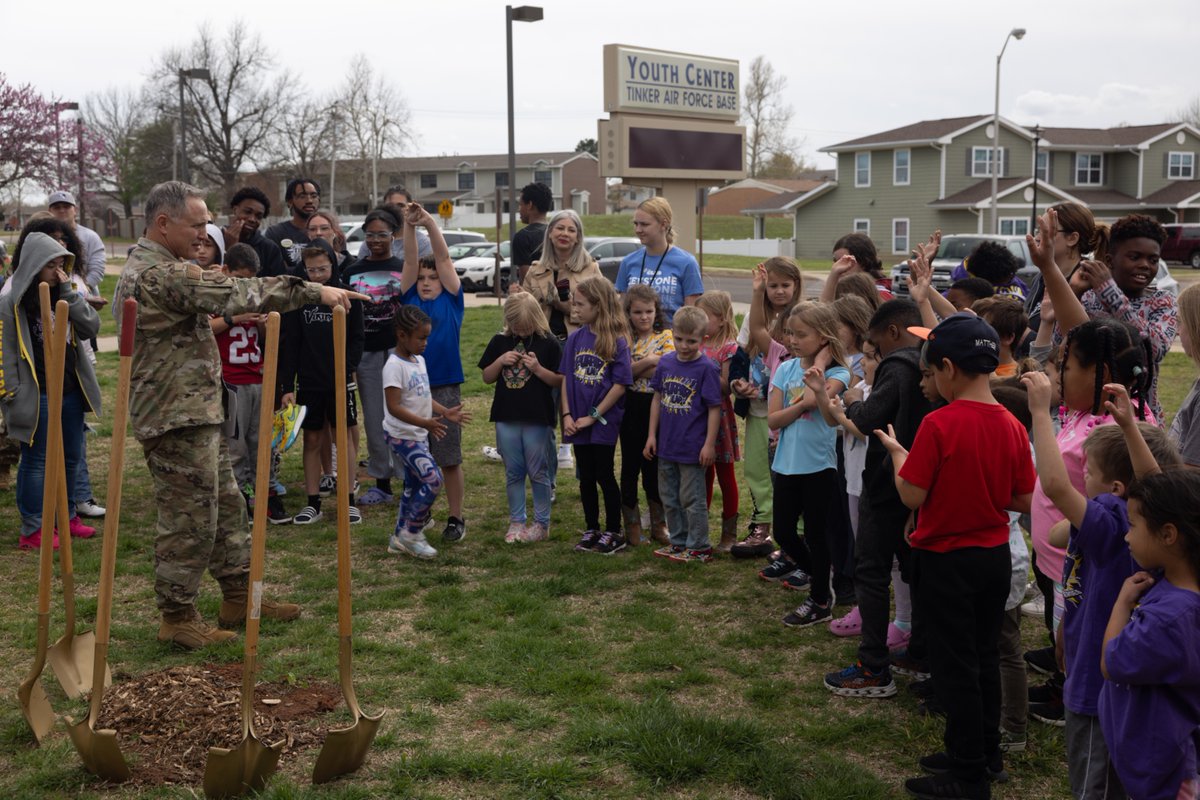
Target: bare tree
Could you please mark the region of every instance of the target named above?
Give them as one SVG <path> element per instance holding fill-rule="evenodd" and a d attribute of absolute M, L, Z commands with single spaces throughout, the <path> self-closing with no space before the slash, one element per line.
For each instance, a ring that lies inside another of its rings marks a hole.
<path fill-rule="evenodd" d="M 96 134 L 111 165 L 110 173 L 97 188 L 98 192 L 115 200 L 121 204 L 126 218 L 131 217 L 134 203 L 146 193 L 153 184 L 170 176 L 170 162 L 165 175 L 152 169 L 145 153 L 140 146 L 141 137 L 148 120 L 152 123 L 154 114 L 152 105 L 144 94 L 128 88 L 110 88 L 105 91 L 85 97 L 83 113 L 88 128 Z"/>
<path fill-rule="evenodd" d="M 318 167 L 327 165 L 332 153 L 337 124 L 335 101 L 331 98 L 313 98 L 303 97 L 292 105 L 287 114 L 280 119 L 269 148 L 270 161 L 267 165 L 294 176 L 312 176 Z"/>
<path fill-rule="evenodd" d="M 379 200 L 378 160 L 386 156 L 399 153 L 412 139 L 409 110 L 403 98 L 395 86 L 382 75 L 376 75 L 370 62 L 360 53 L 353 61 L 340 96 L 346 98 L 346 129 L 350 138 L 349 148 L 368 168 L 364 175 L 369 177 L 370 203 Z"/>
<path fill-rule="evenodd" d="M 184 94 L 188 164 L 209 183 L 220 186 L 226 198 L 233 192 L 239 170 L 248 162 L 254 164 L 267 157 L 265 149 L 272 133 L 280 129 L 280 121 L 290 112 L 296 94 L 283 75 L 273 76 L 274 58 L 259 35 L 248 31 L 240 21 L 234 21 L 219 40 L 209 26 L 202 27 L 197 38 L 184 49 L 172 49 L 162 54 L 154 74 L 157 102 L 161 110 L 178 113 L 178 82 L 180 69 L 209 69 L 210 78 L 184 80 Z"/>
<path fill-rule="evenodd" d="M 742 119 L 748 127 L 746 144 L 747 148 L 747 172 L 751 177 L 757 176 L 775 154 L 786 155 L 799 162 L 800 142 L 788 136 L 787 131 L 793 117 L 793 108 L 783 100 L 787 82 L 786 77 L 777 73 L 772 65 L 762 56 L 757 56 L 751 64 L 749 78 L 745 83 Z"/>
<path fill-rule="evenodd" d="M 1176 112 L 1177 121 L 1188 123 L 1193 127 L 1200 128 L 1200 95 L 1192 97 L 1190 101 Z"/>

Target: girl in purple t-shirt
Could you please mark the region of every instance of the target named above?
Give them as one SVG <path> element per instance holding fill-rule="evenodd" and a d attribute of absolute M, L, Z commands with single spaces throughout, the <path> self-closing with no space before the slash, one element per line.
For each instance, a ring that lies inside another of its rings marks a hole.
<path fill-rule="evenodd" d="M 586 529 L 575 550 L 612 554 L 624 548 L 627 542 L 621 532 L 621 496 L 614 469 L 614 456 L 624 410 L 624 392 L 633 381 L 625 320 L 616 291 L 605 277 L 593 277 L 577 283 L 571 298 L 572 313 L 582 326 L 569 336 L 565 345 L 559 371 L 564 377 L 561 412 L 564 442 L 573 445 L 579 475 L 580 497 L 585 516 Z M 600 528 L 598 488 L 603 491 L 605 504 L 605 525 Z"/>
<path fill-rule="evenodd" d="M 1143 569 L 1127 579 L 1120 591 L 1105 632 L 1100 666 L 1107 680 L 1101 691 L 1099 708 L 1101 724 L 1113 764 L 1129 796 L 1141 800 L 1194 800 L 1198 797 L 1197 749 L 1200 744 L 1200 471 L 1179 467 L 1143 477 L 1132 485 L 1127 493 L 1130 528 L 1125 537 L 1134 558 Z"/>

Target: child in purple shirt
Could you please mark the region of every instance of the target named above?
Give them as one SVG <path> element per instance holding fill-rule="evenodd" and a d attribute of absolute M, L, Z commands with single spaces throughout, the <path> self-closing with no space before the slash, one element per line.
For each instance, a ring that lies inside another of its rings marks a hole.
<path fill-rule="evenodd" d="M 1126 505 L 1126 488 L 1156 464 L 1179 464 L 1179 457 L 1163 431 L 1152 424 L 1135 422 L 1125 388 L 1117 385 L 1111 412 L 1120 425 L 1094 427 L 1084 442 L 1086 497 L 1072 485 L 1054 435 L 1049 406 L 1052 391 L 1049 378 L 1040 372 L 1021 377 L 1029 389 L 1028 401 L 1034 421 L 1034 438 L 1039 474 L 1044 492 L 1072 525 L 1065 541 L 1053 530 L 1050 535 L 1050 543 L 1068 548 L 1063 575 L 1065 608 L 1061 625 L 1066 680 L 1064 688 L 1065 732 L 1069 779 L 1073 796 L 1085 800 L 1113 798 L 1114 787 L 1120 785 L 1100 728 L 1099 700 L 1103 679 L 1100 669 L 1100 655 L 1105 627 L 1123 583 L 1136 569 L 1123 539 L 1130 526 Z M 1135 436 L 1142 449 L 1137 448 L 1130 438 Z M 1139 460 L 1143 448 L 1148 457 Z"/>
<path fill-rule="evenodd" d="M 708 317 L 704 310 L 686 305 L 676 311 L 673 318 L 673 337 L 676 351 L 662 356 L 650 385 L 654 391 L 648 436 L 643 454 L 648 459 L 659 457 L 659 488 L 668 524 L 670 544 L 655 551 L 655 555 L 677 561 L 712 561 L 712 550 L 709 540 L 705 471 L 715 460 L 716 439 L 721 416 L 720 368 L 701 351 Z"/>
<path fill-rule="evenodd" d="M 1131 526 L 1126 538 L 1135 561 L 1145 570 L 1130 577 L 1121 589 L 1104 635 L 1101 666 L 1106 678 L 1099 703 L 1100 719 L 1116 770 L 1131 798 L 1139 800 L 1194 800 L 1198 797 L 1197 753 L 1200 748 L 1200 471 L 1176 467 L 1141 479 L 1128 493 Z"/>

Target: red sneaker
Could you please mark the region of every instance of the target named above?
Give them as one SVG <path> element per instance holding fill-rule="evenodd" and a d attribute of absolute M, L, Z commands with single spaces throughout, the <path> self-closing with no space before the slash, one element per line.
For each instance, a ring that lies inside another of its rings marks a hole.
<path fill-rule="evenodd" d="M 71 537 L 85 539 L 90 538 L 96 533 L 96 529 L 83 523 L 80 517 L 77 515 L 69 520 L 69 529 Z"/>
<path fill-rule="evenodd" d="M 41 530 L 40 528 L 28 536 L 23 536 L 19 537 L 18 548 L 24 550 L 36 550 L 40 549 L 41 543 Z M 56 530 L 53 535 L 53 550 L 59 550 L 59 539 Z"/>

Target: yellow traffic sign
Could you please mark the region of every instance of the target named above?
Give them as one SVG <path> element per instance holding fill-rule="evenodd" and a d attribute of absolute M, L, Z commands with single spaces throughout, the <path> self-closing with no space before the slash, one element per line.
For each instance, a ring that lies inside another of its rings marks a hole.
<path fill-rule="evenodd" d="M 439 203 L 438 210 L 439 216 L 445 219 L 450 218 L 453 214 L 453 204 L 448 200 L 443 200 Z"/>

